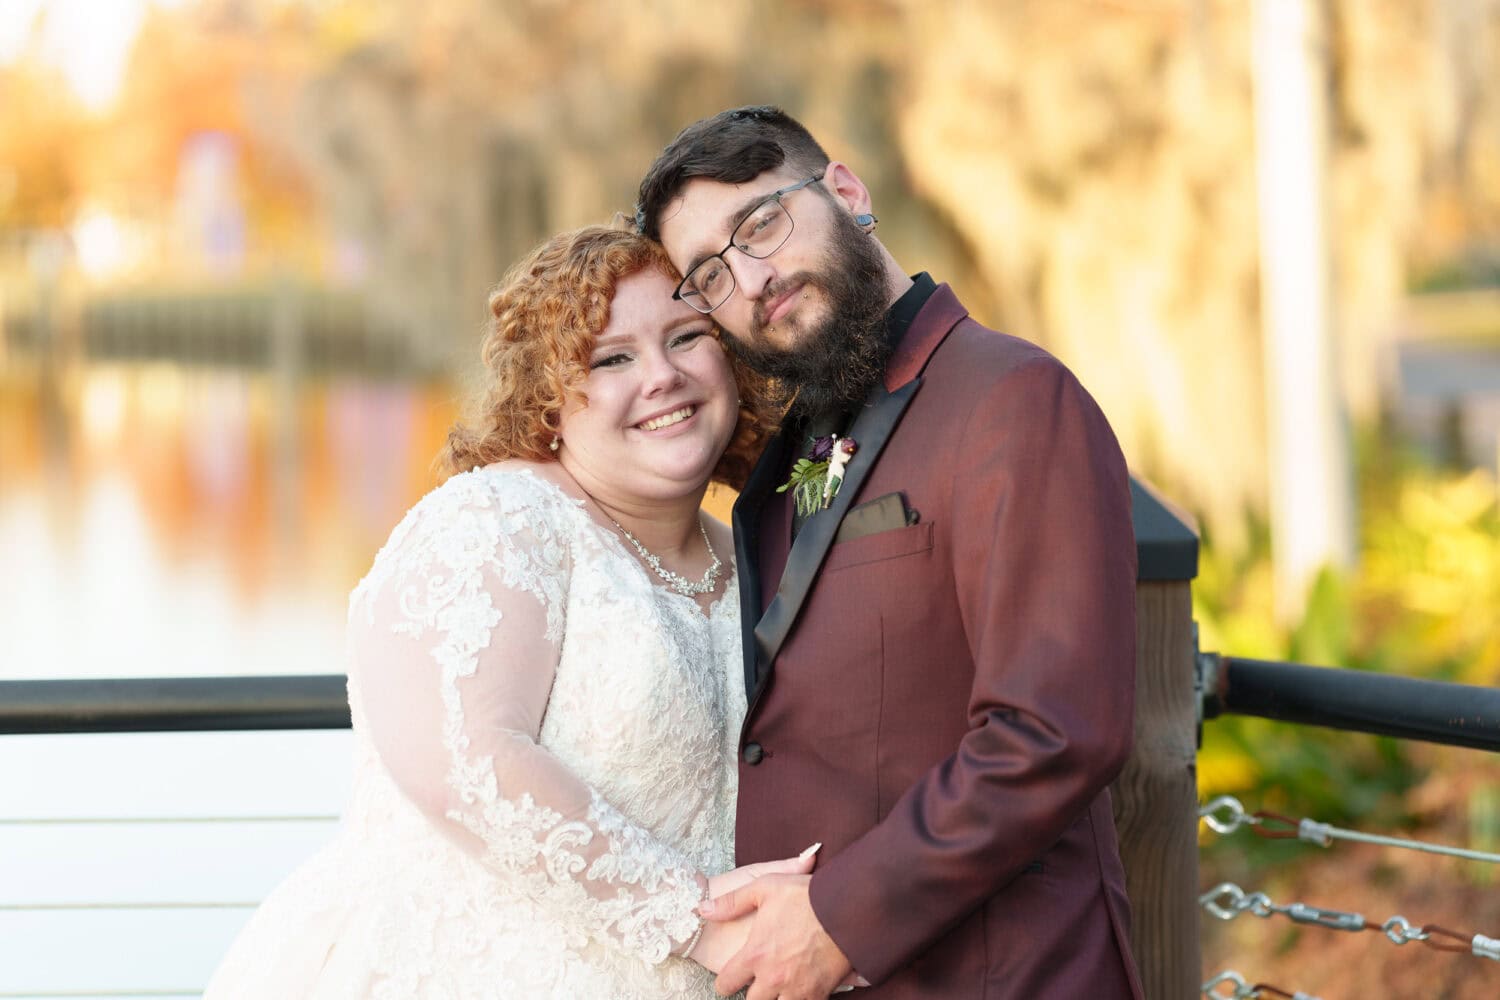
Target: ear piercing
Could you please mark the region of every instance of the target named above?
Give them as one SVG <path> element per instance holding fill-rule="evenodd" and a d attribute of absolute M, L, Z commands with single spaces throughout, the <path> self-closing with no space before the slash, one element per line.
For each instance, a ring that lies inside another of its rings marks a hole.
<path fill-rule="evenodd" d="M 872 233 L 878 221 L 876 216 L 870 213 L 862 213 L 854 217 L 854 222 L 859 226 L 865 229 L 867 233 Z"/>
<path fill-rule="evenodd" d="M 555 434 L 549 445 L 550 450 L 554 452 L 558 451 L 560 444 L 560 438 Z"/>

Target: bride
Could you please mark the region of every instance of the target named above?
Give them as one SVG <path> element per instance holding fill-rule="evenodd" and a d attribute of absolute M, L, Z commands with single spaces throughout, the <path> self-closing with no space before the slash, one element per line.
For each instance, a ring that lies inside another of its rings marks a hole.
<path fill-rule="evenodd" d="M 493 321 L 483 347 L 488 383 L 481 419 L 451 433 L 446 458 L 453 475 L 408 512 L 350 597 L 348 669 L 356 764 L 352 796 L 337 838 L 266 899 L 214 975 L 207 998 L 714 997 L 713 974 L 743 943 L 748 923 L 701 922 L 697 904 L 767 871 L 810 871 L 811 856 L 733 871 L 735 743 L 745 706 L 732 543 L 726 528 L 698 512 L 707 481 L 742 476 L 763 434 L 752 398 L 739 405 L 729 360 L 709 319 L 673 298 L 672 266 L 657 245 L 626 231 L 594 227 L 554 237 L 517 266 L 490 300 Z"/>

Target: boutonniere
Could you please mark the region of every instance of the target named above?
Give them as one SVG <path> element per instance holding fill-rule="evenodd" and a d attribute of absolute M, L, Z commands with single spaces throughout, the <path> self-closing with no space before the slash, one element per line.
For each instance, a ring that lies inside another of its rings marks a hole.
<path fill-rule="evenodd" d="M 857 449 L 857 444 L 853 438 L 828 435 L 814 439 L 808 456 L 800 459 L 793 466 L 788 481 L 777 488 L 778 494 L 791 488 L 797 515 L 806 517 L 829 506 L 843 481 L 845 468 Z"/>

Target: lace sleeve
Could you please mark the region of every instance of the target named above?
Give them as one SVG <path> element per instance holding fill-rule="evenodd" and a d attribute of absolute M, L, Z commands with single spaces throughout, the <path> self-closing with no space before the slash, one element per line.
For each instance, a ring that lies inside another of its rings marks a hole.
<path fill-rule="evenodd" d="M 700 924 L 694 909 L 707 882 L 689 862 L 627 819 L 537 742 L 561 646 L 570 558 L 563 498 L 539 497 L 541 485 L 512 476 L 487 483 L 477 473 L 452 479 L 412 510 L 395 532 L 357 593 L 351 617 L 351 672 L 358 672 L 364 718 L 378 753 L 399 786 L 440 829 L 571 930 L 625 950 L 655 964 L 682 948 Z"/>

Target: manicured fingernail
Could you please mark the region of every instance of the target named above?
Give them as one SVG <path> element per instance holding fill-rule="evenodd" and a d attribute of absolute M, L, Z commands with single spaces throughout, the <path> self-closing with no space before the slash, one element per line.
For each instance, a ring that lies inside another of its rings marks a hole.
<path fill-rule="evenodd" d="M 849 992 L 853 991 L 856 988 L 852 985 L 842 985 L 834 988 L 834 994 Z"/>
<path fill-rule="evenodd" d="M 710 916 L 715 908 L 715 902 L 711 899 L 704 899 L 697 907 L 697 913 L 701 916 Z"/>
<path fill-rule="evenodd" d="M 799 860 L 804 860 L 812 856 L 818 852 L 822 846 L 821 842 L 816 842 L 799 854 Z"/>

